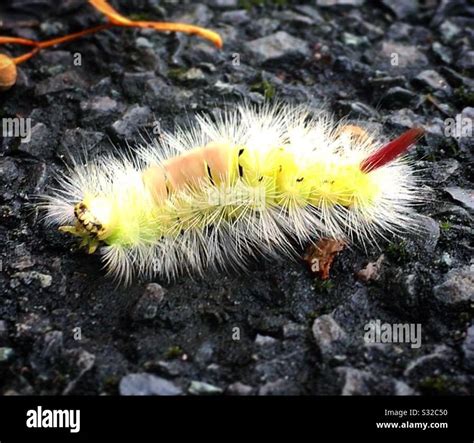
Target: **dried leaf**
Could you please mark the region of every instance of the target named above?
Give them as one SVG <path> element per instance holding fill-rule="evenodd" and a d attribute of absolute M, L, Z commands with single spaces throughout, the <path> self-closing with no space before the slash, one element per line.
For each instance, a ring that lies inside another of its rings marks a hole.
<path fill-rule="evenodd" d="M 375 262 L 369 262 L 366 267 L 356 273 L 357 278 L 362 281 L 367 282 L 373 280 L 378 280 L 380 277 L 380 272 L 382 264 L 384 259 L 383 253 Z"/>
<path fill-rule="evenodd" d="M 339 252 L 343 250 L 345 246 L 345 242 L 337 239 L 321 239 L 316 244 L 309 246 L 303 258 L 308 264 L 312 273 L 319 275 L 321 279 L 328 279 L 331 265 L 337 254 Z"/>

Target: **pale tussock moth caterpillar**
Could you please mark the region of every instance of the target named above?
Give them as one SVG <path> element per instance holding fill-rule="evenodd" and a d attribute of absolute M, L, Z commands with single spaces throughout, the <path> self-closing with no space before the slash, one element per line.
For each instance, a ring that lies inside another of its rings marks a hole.
<path fill-rule="evenodd" d="M 47 221 L 82 239 L 82 244 L 92 253 L 100 246 L 108 272 L 128 283 L 134 275 L 149 277 L 156 274 L 171 280 L 184 271 L 201 274 L 210 267 L 245 267 L 246 257 L 258 254 L 294 253 L 292 239 L 302 243 L 320 237 L 336 238 L 348 241 L 376 242 L 381 235 L 401 233 L 416 228 L 415 204 L 423 197 L 412 167 L 401 156 L 424 132 L 419 128 L 412 129 L 385 145 L 379 136 L 355 126 L 335 122 L 330 115 L 322 111 L 313 114 L 305 107 L 279 104 L 256 108 L 245 105 L 225 111 L 214 119 L 208 116 L 198 116 L 193 127 L 166 134 L 158 141 L 137 147 L 132 155 L 124 154 L 93 159 L 84 163 L 75 160 L 58 179 L 58 187 L 42 200 Z"/>

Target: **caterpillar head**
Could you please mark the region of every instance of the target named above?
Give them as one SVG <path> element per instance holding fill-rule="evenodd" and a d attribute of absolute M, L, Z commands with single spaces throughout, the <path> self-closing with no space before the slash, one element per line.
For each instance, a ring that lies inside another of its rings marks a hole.
<path fill-rule="evenodd" d="M 69 233 L 82 239 L 80 247 L 85 247 L 90 254 L 94 253 L 100 244 L 112 235 L 114 223 L 112 221 L 112 205 L 109 199 L 99 197 L 85 198 L 74 206 L 75 226 L 60 226 L 59 231 Z"/>

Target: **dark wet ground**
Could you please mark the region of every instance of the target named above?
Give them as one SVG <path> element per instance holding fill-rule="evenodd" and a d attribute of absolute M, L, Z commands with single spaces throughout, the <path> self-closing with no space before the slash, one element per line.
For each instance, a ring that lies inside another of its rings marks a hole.
<path fill-rule="evenodd" d="M 137 0 L 112 2 L 123 12 L 136 18 L 185 20 L 219 30 L 226 43 L 221 52 L 199 38 L 117 29 L 47 51 L 21 66 L 18 85 L 1 96 L 0 118 L 17 117 L 32 118 L 32 142 L 22 144 L 18 138 L 2 138 L 0 148 L 0 394 L 232 393 L 239 394 L 474 394 L 473 144 L 474 92 L 474 7 L 467 1 L 410 1 L 318 0 L 305 2 L 216 0 L 204 2 Z M 52 171 L 61 168 L 64 153 L 86 147 L 89 152 L 99 154 L 156 127 L 156 121 L 166 130 L 198 111 L 212 112 L 245 99 L 258 104 L 266 97 L 318 106 L 322 101 L 333 112 L 383 127 L 388 136 L 422 124 L 428 133 L 413 154 L 429 185 L 434 188 L 432 200 L 419 209 L 425 215 L 426 233 L 416 238 L 395 239 L 378 250 L 346 249 L 335 261 L 330 281 L 315 280 L 302 261 L 256 262 L 246 275 L 210 275 L 202 281 L 183 278 L 171 285 L 164 282 L 138 282 L 129 288 L 118 288 L 104 276 L 98 257 L 75 250 L 74 241 L 44 227 L 28 204 L 52 182 Z M 10 0 L 0 6 L 4 29 L 0 33 L 43 40 L 94 25 L 101 19 L 84 1 Z M 408 344 L 365 344 L 364 324 L 377 319 L 384 323 L 421 323 L 422 346 L 414 349 Z M 384 253 L 379 281 L 360 282 L 354 274 Z M 458 133 L 449 133 L 450 118 L 458 118 Z"/>

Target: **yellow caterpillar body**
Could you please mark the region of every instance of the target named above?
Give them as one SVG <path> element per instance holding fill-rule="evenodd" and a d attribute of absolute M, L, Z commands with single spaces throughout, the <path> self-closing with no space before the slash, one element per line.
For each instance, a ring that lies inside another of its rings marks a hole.
<path fill-rule="evenodd" d="M 255 108 L 243 106 L 234 111 L 226 111 L 214 121 L 207 117 L 199 117 L 194 128 L 165 135 L 161 141 L 137 148 L 133 159 L 108 157 L 95 159 L 84 164 L 74 163 L 59 179 L 60 185 L 45 201 L 48 221 L 61 226 L 61 230 L 82 238 L 82 243 L 92 254 L 99 245 L 109 272 L 128 283 L 134 275 L 150 277 L 157 274 L 171 280 L 182 272 L 201 273 L 209 267 L 245 267 L 246 258 L 257 253 L 272 255 L 279 251 L 292 253 L 291 238 L 302 242 L 322 236 L 349 241 L 355 238 L 371 242 L 388 231 L 394 232 L 415 227 L 415 215 L 412 208 L 419 198 L 419 189 L 409 164 L 399 159 L 375 168 L 360 165 L 383 144 L 378 136 L 351 125 L 337 124 L 323 111 L 312 117 L 305 107 L 280 106 Z"/>

